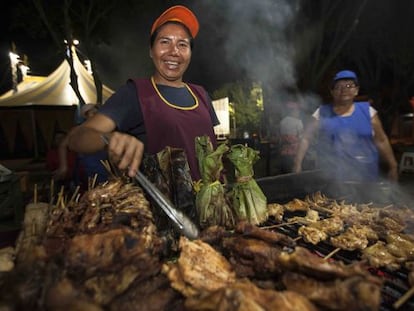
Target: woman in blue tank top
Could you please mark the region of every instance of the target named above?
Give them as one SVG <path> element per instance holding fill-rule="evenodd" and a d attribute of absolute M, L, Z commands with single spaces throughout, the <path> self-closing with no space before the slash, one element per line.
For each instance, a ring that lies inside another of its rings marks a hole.
<path fill-rule="evenodd" d="M 388 166 L 388 178 L 394 181 L 398 179 L 397 163 L 390 144 L 376 111 L 368 102 L 353 102 L 358 93 L 359 89 L 357 74 L 348 70 L 344 70 L 337 73 L 334 78 L 331 90 L 333 100 L 332 104 L 320 106 L 313 114 L 314 119 L 309 125 L 306 130 L 295 159 L 294 172 L 301 172 L 301 165 L 313 136 L 318 135 L 317 147 L 319 168 L 323 170 L 329 178 L 340 181 L 361 181 L 374 182 L 379 180 L 379 162 L 380 156 Z"/>

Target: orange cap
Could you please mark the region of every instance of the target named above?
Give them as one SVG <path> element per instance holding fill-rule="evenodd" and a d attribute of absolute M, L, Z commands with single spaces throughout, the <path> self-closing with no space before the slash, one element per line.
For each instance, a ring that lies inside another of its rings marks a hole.
<path fill-rule="evenodd" d="M 155 21 L 152 26 L 151 31 L 151 36 L 155 30 L 166 23 L 166 22 L 173 21 L 181 23 L 186 26 L 189 30 L 193 38 L 195 38 L 199 30 L 199 25 L 198 21 L 196 17 L 192 11 L 185 7 L 180 5 L 175 6 L 171 7 L 162 13 Z"/>

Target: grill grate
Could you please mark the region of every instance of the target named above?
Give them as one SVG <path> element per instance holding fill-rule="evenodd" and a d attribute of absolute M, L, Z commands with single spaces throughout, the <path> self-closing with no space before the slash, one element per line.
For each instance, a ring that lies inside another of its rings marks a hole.
<path fill-rule="evenodd" d="M 379 276 L 385 281 L 381 292 L 382 300 L 380 310 L 383 311 L 395 311 L 393 304 L 409 290 L 408 279 L 408 271 L 402 268 L 402 269 L 395 271 L 389 271 L 384 268 L 379 269 L 373 268 L 367 268 L 374 275 Z M 321 242 L 316 245 L 311 244 L 299 239 L 296 243 L 300 246 L 306 248 L 321 257 L 324 257 L 333 251 L 336 248 L 326 242 Z M 352 251 L 340 250 L 331 257 L 331 260 L 339 260 L 347 264 L 360 260 L 360 252 L 356 251 Z M 293 238 L 299 238 L 298 231 L 300 225 L 296 224 L 290 224 L 284 226 L 278 227 L 273 230 L 283 233 Z M 398 310 L 401 311 L 410 311 L 414 310 L 414 297 L 412 297 L 402 305 Z M 270 226 L 277 224 L 270 221 L 265 226 Z"/>

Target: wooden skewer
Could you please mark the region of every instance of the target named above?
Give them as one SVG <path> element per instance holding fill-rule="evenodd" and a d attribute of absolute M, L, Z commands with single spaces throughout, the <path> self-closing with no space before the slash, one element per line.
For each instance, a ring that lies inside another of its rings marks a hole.
<path fill-rule="evenodd" d="M 111 167 L 110 166 L 108 162 L 108 160 L 100 160 L 100 161 L 105 168 L 108 173 L 112 173 Z"/>
<path fill-rule="evenodd" d="M 80 189 L 80 188 L 79 184 L 75 189 L 75 190 L 69 201 L 68 205 L 70 205 L 74 200 L 78 193 Z"/>
<path fill-rule="evenodd" d="M 331 210 L 327 208 L 321 206 L 315 205 L 313 205 L 313 209 L 318 211 L 325 212 L 331 214 L 335 213 Z"/>
<path fill-rule="evenodd" d="M 261 227 L 261 229 L 268 229 L 282 227 L 288 225 L 294 224 L 298 222 L 297 221 L 293 221 L 291 222 L 287 222 L 274 225 Z"/>
<path fill-rule="evenodd" d="M 335 249 L 323 258 L 324 260 L 328 260 L 330 258 L 335 254 L 341 250 L 341 248 L 337 248 Z"/>
<path fill-rule="evenodd" d="M 299 236 L 295 238 L 294 237 L 293 241 L 297 241 L 301 239 L 302 237 L 303 236 Z"/>
<path fill-rule="evenodd" d="M 393 308 L 395 309 L 399 309 L 407 300 L 411 298 L 411 297 L 414 293 L 414 286 L 412 286 L 408 291 L 393 304 Z"/>
<path fill-rule="evenodd" d="M 99 175 L 95 174 L 94 175 L 92 181 L 91 189 L 95 188 L 97 177 Z"/>
<path fill-rule="evenodd" d="M 59 206 L 61 203 L 63 207 L 63 198 L 64 192 L 63 194 L 64 190 L 64 186 L 61 186 L 61 189 L 58 195 L 57 204 L 56 202 L 56 207 L 60 207 Z"/>

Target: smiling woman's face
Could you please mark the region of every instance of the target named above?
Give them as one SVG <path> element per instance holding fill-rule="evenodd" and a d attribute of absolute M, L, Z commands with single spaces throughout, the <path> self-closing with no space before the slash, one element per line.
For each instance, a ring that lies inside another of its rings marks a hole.
<path fill-rule="evenodd" d="M 155 71 L 154 78 L 156 83 L 174 86 L 181 86 L 183 76 L 188 67 L 191 60 L 191 55 L 190 36 L 184 26 L 174 23 L 168 23 L 160 27 L 160 28 L 150 51 L 150 55 L 153 60 L 156 72 Z"/>

